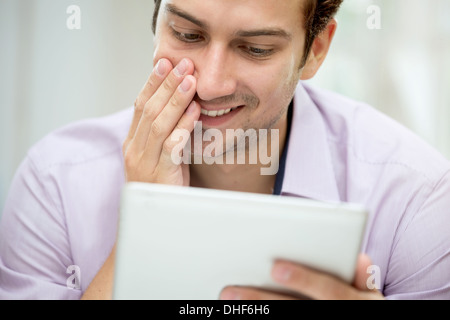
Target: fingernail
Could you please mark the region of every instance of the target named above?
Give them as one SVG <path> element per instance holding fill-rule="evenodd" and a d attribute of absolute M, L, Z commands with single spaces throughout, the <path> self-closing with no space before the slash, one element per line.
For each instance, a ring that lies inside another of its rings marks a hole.
<path fill-rule="evenodd" d="M 285 266 L 276 266 L 274 272 L 274 279 L 280 282 L 284 282 L 288 281 L 291 276 L 291 272 L 292 273 L 290 268 Z"/>
<path fill-rule="evenodd" d="M 186 59 L 183 59 L 176 67 L 174 71 L 175 75 L 179 77 L 184 76 L 187 70 L 187 63 Z"/>
<path fill-rule="evenodd" d="M 181 84 L 180 85 L 180 90 L 185 93 L 189 91 L 192 86 L 192 82 L 189 78 L 185 78 Z"/>
<path fill-rule="evenodd" d="M 193 114 L 196 109 L 196 102 L 194 101 L 192 101 L 188 108 L 187 107 L 186 114 Z"/>
<path fill-rule="evenodd" d="M 221 294 L 220 300 L 240 300 L 240 296 L 238 292 L 234 290 L 226 290 L 225 292 Z"/>
<path fill-rule="evenodd" d="M 164 60 L 159 60 L 155 68 L 156 74 L 159 76 L 164 76 L 166 71 L 166 66 Z"/>

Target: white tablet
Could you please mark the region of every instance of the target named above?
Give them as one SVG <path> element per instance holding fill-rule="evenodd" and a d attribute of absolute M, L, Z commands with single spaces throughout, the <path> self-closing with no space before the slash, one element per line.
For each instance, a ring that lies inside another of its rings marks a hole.
<path fill-rule="evenodd" d="M 133 299 L 158 300 L 216 300 L 224 286 L 235 285 L 256 287 L 285 292 L 271 278 L 271 269 L 276 259 L 283 259 L 303 264 L 334 275 L 349 283 L 352 282 L 365 228 L 367 212 L 362 206 L 344 203 L 324 203 L 298 198 L 162 185 L 158 184 L 130 183 L 125 186 L 122 193 L 117 247 L 113 298 L 123 300 Z"/>

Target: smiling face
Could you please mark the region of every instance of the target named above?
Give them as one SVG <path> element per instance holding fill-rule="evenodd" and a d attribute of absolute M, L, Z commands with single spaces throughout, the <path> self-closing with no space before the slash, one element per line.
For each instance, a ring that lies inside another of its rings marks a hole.
<path fill-rule="evenodd" d="M 301 74 L 300 67 L 305 39 L 305 31 L 303 27 L 302 0 L 283 1 L 275 0 L 166 0 L 161 3 L 155 37 L 155 48 L 154 63 L 163 58 L 168 58 L 174 66 L 184 58 L 189 58 L 194 62 L 195 70 L 194 75 L 197 79 L 197 93 L 194 100 L 202 106 L 202 115 L 200 119 L 204 129 L 215 128 L 223 131 L 225 136 L 225 129 L 261 129 L 282 128 L 286 122 L 286 112 Z"/>

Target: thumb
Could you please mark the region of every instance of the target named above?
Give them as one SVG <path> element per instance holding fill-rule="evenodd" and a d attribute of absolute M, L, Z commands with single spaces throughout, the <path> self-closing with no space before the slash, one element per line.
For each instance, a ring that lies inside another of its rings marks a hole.
<path fill-rule="evenodd" d="M 358 258 L 356 269 L 355 279 L 353 285 L 358 289 L 364 291 L 370 291 L 369 286 L 368 288 L 367 282 L 369 278 L 372 274 L 368 271 L 369 267 L 373 265 L 373 264 L 369 256 L 365 254 L 360 254 Z"/>

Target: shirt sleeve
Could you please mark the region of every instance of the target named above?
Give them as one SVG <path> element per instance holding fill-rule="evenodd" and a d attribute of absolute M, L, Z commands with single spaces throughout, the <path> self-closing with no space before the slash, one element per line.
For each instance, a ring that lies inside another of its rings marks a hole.
<path fill-rule="evenodd" d="M 0 226 L 0 300 L 56 300 L 79 299 L 82 293 L 77 288 L 76 269 L 72 264 L 70 245 L 63 212 L 59 199 L 58 191 L 55 180 L 49 172 L 39 171 L 29 155 L 21 164 L 12 182 L 1 219 Z"/>
<path fill-rule="evenodd" d="M 414 216 L 402 232 L 397 243 L 393 249 L 384 294 L 388 299 L 415 300 L 450 300 L 450 182 L 450 173 L 447 173 L 433 189 L 421 207 Z"/>

